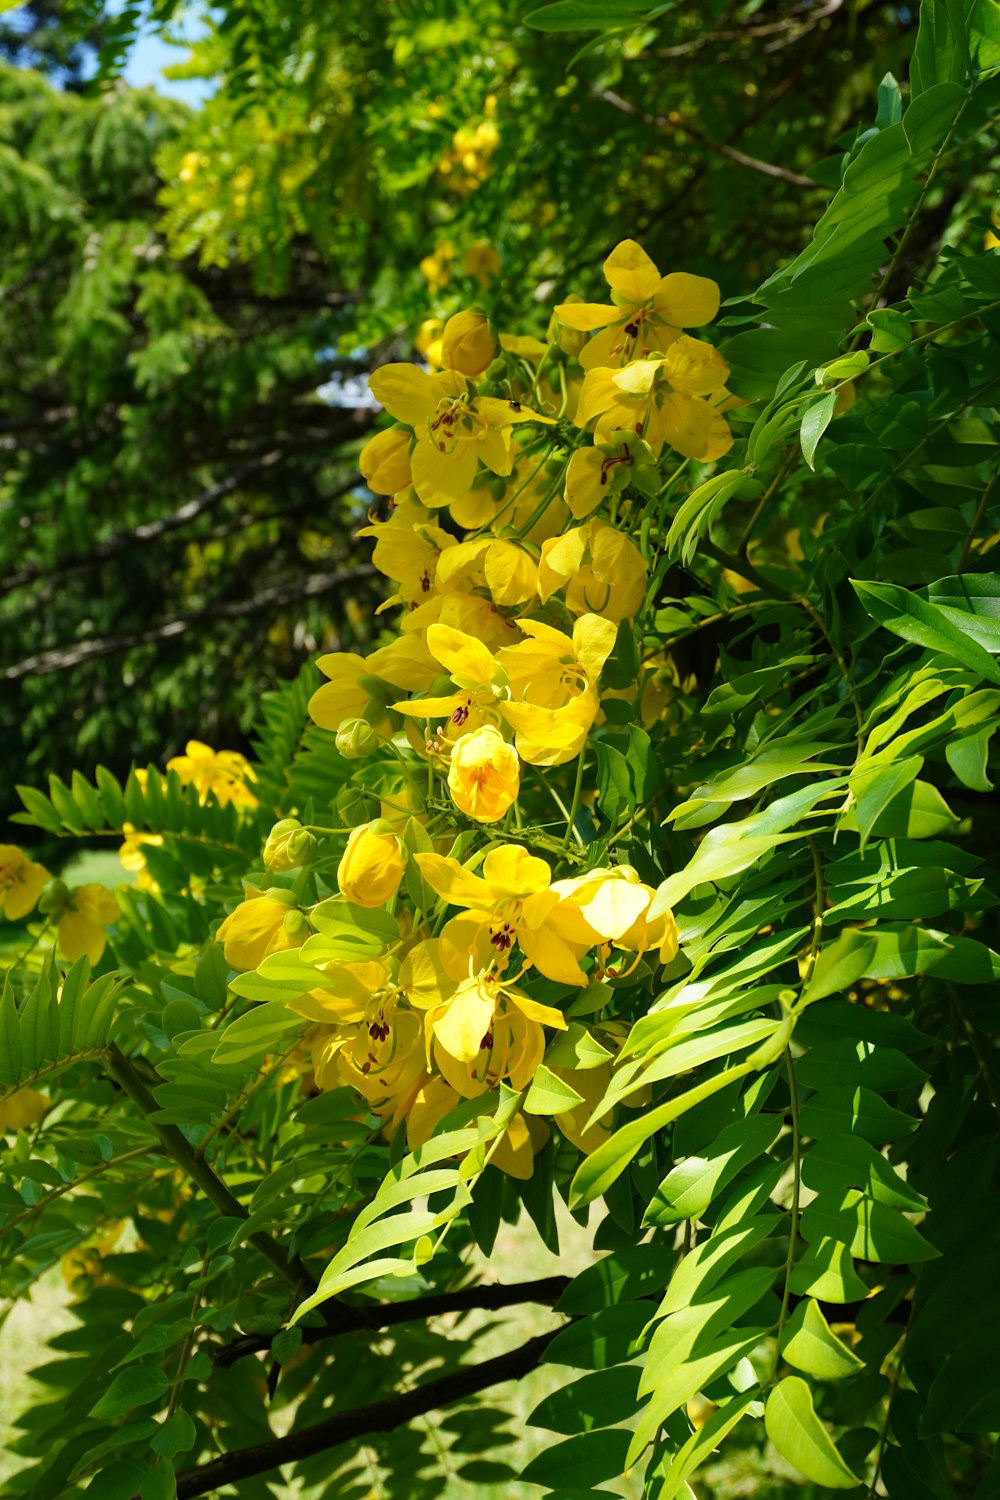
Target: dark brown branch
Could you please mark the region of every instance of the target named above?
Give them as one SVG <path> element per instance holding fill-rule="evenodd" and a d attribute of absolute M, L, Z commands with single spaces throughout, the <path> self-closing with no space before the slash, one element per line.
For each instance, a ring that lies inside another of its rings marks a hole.
<path fill-rule="evenodd" d="M 306 1327 L 302 1329 L 304 1343 L 309 1344 L 347 1332 L 381 1330 L 404 1323 L 427 1319 L 449 1313 L 473 1310 L 496 1310 L 510 1306 L 531 1303 L 552 1306 L 570 1283 L 570 1277 L 557 1275 L 532 1282 L 503 1285 L 475 1286 L 394 1303 L 351 1307 L 344 1304 L 338 1305 L 337 1327 Z M 272 1339 L 271 1335 L 245 1335 L 215 1349 L 212 1353 L 213 1365 L 225 1369 L 245 1356 L 269 1350 Z"/>
<path fill-rule="evenodd" d="M 645 114 L 613 91 L 605 89 L 596 96 L 622 112 L 666 133 L 677 133 L 686 135 L 706 150 L 723 156 L 737 164 L 767 176 L 785 181 L 804 188 L 813 188 L 817 185 L 809 178 L 785 168 L 749 155 L 724 142 L 718 143 L 711 141 L 686 119 L 680 116 L 676 118 Z"/>
<path fill-rule="evenodd" d="M 104 562 L 137 545 L 148 544 L 196 519 L 238 488 L 251 475 L 265 471 L 281 461 L 283 454 L 276 450 L 247 465 L 225 479 L 210 487 L 169 515 L 115 534 L 86 551 L 67 553 L 50 564 L 32 563 L 0 580 L 0 592 L 23 586 L 42 576 L 55 575 Z"/>
<path fill-rule="evenodd" d="M 177 1500 L 194 1500 L 217 1489 L 315 1455 L 368 1434 L 391 1431 L 427 1413 L 473 1395 L 496 1384 L 520 1378 L 536 1367 L 559 1329 L 532 1338 L 517 1349 L 473 1367 L 461 1369 L 431 1381 L 414 1390 L 338 1414 L 286 1436 L 227 1454 L 177 1475 Z"/>
<path fill-rule="evenodd" d="M 346 584 L 374 577 L 377 571 L 372 564 L 361 564 L 333 574 L 312 574 L 303 581 L 275 586 L 251 598 L 212 606 L 188 615 L 172 617 L 146 629 L 99 637 L 38 653 L 0 672 L 0 681 L 17 681 L 33 675 L 37 676 L 65 670 L 90 660 L 117 654 L 141 645 L 152 644 L 181 636 L 201 626 L 284 608 L 310 598 L 334 592 Z"/>

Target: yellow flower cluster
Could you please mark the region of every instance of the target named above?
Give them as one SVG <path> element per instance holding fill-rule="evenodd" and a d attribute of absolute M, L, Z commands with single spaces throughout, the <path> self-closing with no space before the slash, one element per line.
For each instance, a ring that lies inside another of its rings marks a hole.
<path fill-rule="evenodd" d="M 72 963 L 85 955 L 93 965 L 101 959 L 106 945 L 106 928 L 114 923 L 121 914 L 120 907 L 112 894 L 102 885 L 90 882 L 70 889 L 61 879 L 53 881 L 47 869 L 16 846 L 0 844 L 0 911 L 7 920 L 21 920 L 37 908 L 55 926 L 58 951 Z"/>
<path fill-rule="evenodd" d="M 647 920 L 654 890 L 610 851 L 590 862 L 575 844 L 587 752 L 622 684 L 605 673 L 623 640 L 642 643 L 641 617 L 649 583 L 634 498 L 657 496 L 662 452 L 711 463 L 729 449 L 727 366 L 713 346 L 688 334 L 716 316 L 720 293 L 712 281 L 679 272 L 663 277 L 639 245 L 625 240 L 605 262 L 610 303 L 565 302 L 555 309 L 546 340 L 498 333 L 482 311 L 465 309 L 436 331 L 427 366 L 393 363 L 375 370 L 369 386 L 394 422 L 367 442 L 359 463 L 370 489 L 390 502 L 360 533 L 374 539 L 374 563 L 394 587 L 382 610 L 400 609 L 398 633 L 367 656 L 339 651 L 319 658 L 326 681 L 313 695 L 308 711 L 349 760 L 370 761 L 357 775 L 380 806 L 335 846 L 338 920 L 372 933 L 362 914 L 381 910 L 390 924 L 380 953 L 353 961 L 324 957 L 320 910 L 302 904 L 303 878 L 290 889 L 253 890 L 219 929 L 228 961 L 238 968 L 258 968 L 270 954 L 298 946 L 308 989 L 292 1007 L 316 1025 L 312 1068 L 319 1087 L 352 1086 L 392 1132 L 405 1123 L 409 1143 L 418 1145 L 453 1106 L 505 1083 L 526 1100 L 494 1161 L 527 1177 L 551 1113 L 567 1138 L 591 1151 L 608 1127 L 594 1117 L 621 1042 L 612 1022 L 595 1020 L 616 983 L 639 966 L 670 963 L 678 949 L 671 913 Z M 264 863 L 273 871 L 333 867 L 306 847 L 298 823 L 273 830 Z M 525 790 L 538 786 L 564 813 L 563 841 L 525 821 Z M 661 664 L 654 659 L 635 668 L 636 714 L 662 709 L 662 694 L 644 692 Z M 529 1092 L 542 1060 L 560 1083 L 547 1104 Z M 571 808 L 560 799 L 555 771 L 577 762 Z M 557 1042 L 569 1023 L 591 1043 L 585 1058 Z"/>

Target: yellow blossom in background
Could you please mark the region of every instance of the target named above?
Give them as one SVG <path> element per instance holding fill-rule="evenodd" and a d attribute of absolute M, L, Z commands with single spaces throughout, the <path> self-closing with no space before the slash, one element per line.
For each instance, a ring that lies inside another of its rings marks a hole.
<path fill-rule="evenodd" d="M 415 349 L 431 367 L 440 367 L 442 363 L 441 356 L 441 341 L 444 325 L 440 318 L 428 318 L 423 321 L 414 342 Z"/>
<path fill-rule="evenodd" d="M 164 842 L 162 835 L 137 831 L 131 823 L 125 821 L 122 830 L 126 837 L 125 841 L 118 850 L 118 857 L 124 869 L 134 875 L 136 888 L 157 892 L 160 888 L 158 883 L 149 872 L 144 847 L 162 847 Z"/>
<path fill-rule="evenodd" d="M 419 268 L 427 282 L 429 291 L 433 294 L 441 290 L 451 279 L 453 273 L 454 247 L 451 241 L 445 240 L 438 245 L 432 253 L 420 261 Z"/>
<path fill-rule="evenodd" d="M 401 840 L 379 819 L 359 826 L 352 831 L 337 870 L 337 881 L 341 894 L 351 903 L 364 907 L 379 907 L 397 893 L 405 869 L 406 855 Z"/>
<path fill-rule="evenodd" d="M 246 783 L 256 780 L 252 769 L 244 756 L 236 751 L 216 751 L 200 741 L 191 740 L 186 743 L 184 755 L 171 758 L 167 763 L 166 769 L 177 773 L 183 785 L 194 785 L 199 793 L 199 801 L 204 803 L 211 792 L 221 805 L 233 804 L 239 807 L 257 807 L 257 799 Z"/>
<path fill-rule="evenodd" d="M 119 904 L 111 892 L 100 884 L 88 883 L 69 891 L 61 903 L 62 914 L 58 919 L 57 938 L 59 950 L 71 963 L 86 955 L 92 965 L 96 965 L 103 954 L 107 940 L 105 929 L 116 921 L 121 915 Z"/>
<path fill-rule="evenodd" d="M 464 274 L 476 281 L 484 289 L 500 274 L 502 267 L 502 260 L 496 249 L 484 240 L 475 240 L 463 254 L 461 268 Z"/>
<path fill-rule="evenodd" d="M 44 887 L 50 879 L 49 872 L 41 864 L 34 862 L 17 846 L 0 845 L 0 910 L 8 920 L 16 921 L 27 915 L 36 905 Z"/>
<path fill-rule="evenodd" d="M 0 1102 L 0 1133 L 14 1131 L 27 1128 L 38 1123 L 51 1106 L 51 1098 L 31 1088 L 24 1088 L 16 1091 Z"/>
<path fill-rule="evenodd" d="M 555 310 L 561 321 L 579 332 L 599 331 L 581 348 L 580 361 L 585 370 L 626 364 L 633 359 L 668 350 L 684 328 L 705 326 L 715 318 L 721 301 L 718 284 L 706 278 L 685 273 L 674 273 L 662 277 L 649 256 L 632 240 L 624 240 L 611 252 L 604 264 L 604 273 L 615 299 L 615 304 L 591 304 L 573 301 L 558 305 Z"/>
<path fill-rule="evenodd" d="M 520 782 L 519 758 L 514 746 L 506 742 L 498 730 L 490 726 L 484 726 L 458 740 L 452 752 L 448 775 L 448 785 L 457 807 L 471 817 L 482 822 L 498 822 L 517 798 Z"/>

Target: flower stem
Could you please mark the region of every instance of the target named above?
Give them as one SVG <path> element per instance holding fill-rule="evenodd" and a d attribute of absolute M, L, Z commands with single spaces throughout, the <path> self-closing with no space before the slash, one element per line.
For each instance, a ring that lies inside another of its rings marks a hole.
<path fill-rule="evenodd" d="M 584 747 L 578 757 L 576 777 L 571 805 L 567 818 L 566 834 L 563 840 L 563 849 L 568 846 L 571 838 L 575 837 L 578 843 L 582 846 L 584 841 L 576 826 L 576 818 L 580 803 L 586 751 Z"/>

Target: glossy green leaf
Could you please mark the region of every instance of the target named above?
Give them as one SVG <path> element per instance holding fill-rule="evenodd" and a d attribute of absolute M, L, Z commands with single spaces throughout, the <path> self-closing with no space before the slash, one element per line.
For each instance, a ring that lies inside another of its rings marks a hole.
<path fill-rule="evenodd" d="M 830 1329 L 825 1318 L 814 1300 L 804 1299 L 794 1310 L 786 1324 L 781 1343 L 781 1353 L 786 1362 L 808 1375 L 825 1380 L 845 1379 L 864 1368 L 864 1363 Z"/>
<path fill-rule="evenodd" d="M 789 1376 L 780 1381 L 772 1390 L 765 1409 L 765 1425 L 768 1436 L 780 1454 L 809 1480 L 826 1488 L 839 1489 L 852 1488 L 861 1482 L 847 1467 L 815 1412 L 809 1387 L 805 1381 L 796 1376 Z"/>

